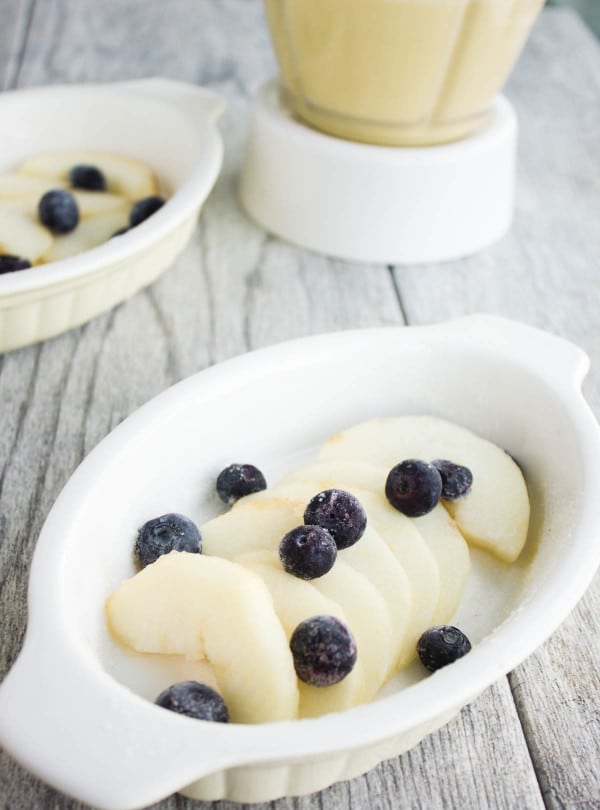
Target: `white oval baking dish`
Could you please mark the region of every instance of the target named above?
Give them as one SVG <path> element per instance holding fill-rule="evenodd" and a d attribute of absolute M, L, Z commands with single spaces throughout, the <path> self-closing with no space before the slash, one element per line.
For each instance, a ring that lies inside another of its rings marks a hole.
<path fill-rule="evenodd" d="M 600 562 L 598 481 L 600 477 L 600 430 L 579 389 L 588 366 L 587 356 L 574 345 L 533 328 L 491 316 L 474 316 L 434 326 L 352 331 L 300 339 L 235 358 L 197 374 L 161 394 L 123 422 L 84 461 L 63 490 L 46 521 L 34 555 L 29 586 L 29 622 L 23 650 L 0 688 L 0 743 L 24 766 L 62 791 L 102 809 L 142 807 L 178 790 L 192 797 L 250 802 L 306 793 L 364 772 L 381 760 L 410 748 L 540 645 L 573 608 Z M 317 719 L 249 726 L 203 723 L 162 710 L 145 697 L 144 656 L 129 661 L 107 634 L 102 606 L 109 592 L 133 570 L 131 550 L 136 528 L 150 516 L 179 510 L 200 521 L 217 510 L 212 492 L 217 471 L 235 459 L 259 464 L 270 480 L 311 456 L 317 444 L 335 431 L 372 416 L 426 412 L 460 422 L 515 454 L 524 468 L 532 502 L 532 531 L 521 561 L 505 571 L 505 586 L 489 585 L 501 569 L 487 568 L 483 553 L 474 556 L 474 577 L 459 613 L 460 622 L 475 643 L 470 655 L 431 676 L 419 671 L 397 681 L 374 703 Z"/>
<path fill-rule="evenodd" d="M 85 149 L 127 154 L 150 165 L 169 201 L 150 219 L 120 237 L 74 257 L 0 276 L 0 352 L 40 341 L 83 323 L 125 299 L 156 279 L 183 250 L 193 231 L 201 206 L 212 188 L 222 165 L 222 142 L 215 122 L 225 107 L 218 95 L 196 85 L 155 78 L 104 85 L 62 85 L 0 93 L 0 172 L 13 171 L 24 158 L 54 150 Z"/>

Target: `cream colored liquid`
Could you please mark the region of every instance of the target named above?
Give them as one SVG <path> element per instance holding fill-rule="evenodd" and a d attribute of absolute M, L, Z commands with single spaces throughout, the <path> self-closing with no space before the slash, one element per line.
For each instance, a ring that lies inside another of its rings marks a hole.
<path fill-rule="evenodd" d="M 441 143 L 468 135 L 483 121 L 495 95 L 500 91 L 545 0 L 264 0 L 285 92 L 296 113 L 311 125 L 337 136 L 374 143 L 407 145 Z"/>

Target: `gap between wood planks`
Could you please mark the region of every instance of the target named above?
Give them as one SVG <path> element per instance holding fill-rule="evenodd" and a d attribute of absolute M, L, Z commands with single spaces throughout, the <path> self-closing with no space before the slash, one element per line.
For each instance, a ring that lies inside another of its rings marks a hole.
<path fill-rule="evenodd" d="M 12 71 L 12 75 L 8 75 L 4 86 L 4 90 L 13 89 L 17 87 L 28 43 L 35 7 L 37 0 L 24 0 L 25 10 L 23 14 L 24 20 L 22 37 L 20 45 L 16 50 L 16 55 Z"/>
<path fill-rule="evenodd" d="M 386 265 L 386 268 L 390 277 L 391 283 L 395 293 L 397 302 L 405 325 L 410 325 L 407 313 L 402 296 L 401 290 L 394 273 L 394 265 Z"/>

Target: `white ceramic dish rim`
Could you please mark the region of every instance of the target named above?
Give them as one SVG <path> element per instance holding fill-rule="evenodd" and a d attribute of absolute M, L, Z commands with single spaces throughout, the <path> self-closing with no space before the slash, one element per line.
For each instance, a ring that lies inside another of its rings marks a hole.
<path fill-rule="evenodd" d="M 531 603 L 523 602 L 518 611 L 473 649 L 467 658 L 400 692 L 370 704 L 321 718 L 251 726 L 206 724 L 163 711 L 128 690 L 100 668 L 99 662 L 77 637 L 63 637 L 63 667 L 76 660 L 88 691 L 114 695 L 116 703 L 126 701 L 135 717 L 148 719 L 147 729 L 137 730 L 142 742 L 146 741 L 159 713 L 163 738 L 143 766 L 147 779 L 141 786 L 132 775 L 132 764 L 141 767 L 134 752 L 112 757 L 111 774 L 114 787 L 103 786 L 103 794 L 93 794 L 99 805 L 107 807 L 141 806 L 179 789 L 208 773 L 232 766 L 305 759 L 342 750 L 347 751 L 390 738 L 465 703 L 527 657 L 565 619 L 590 582 L 600 561 L 600 544 L 592 542 L 600 519 L 600 506 L 590 492 L 574 527 L 569 553 L 565 555 L 560 580 L 542 584 Z M 437 325 L 349 331 L 299 339 L 249 353 L 201 372 L 157 396 L 122 423 L 85 459 L 61 493 L 45 524 L 32 564 L 29 590 L 30 622 L 21 658 L 25 658 L 29 647 L 43 650 L 57 632 L 49 624 L 49 617 L 65 619 L 61 595 L 54 586 L 63 564 L 59 538 L 72 517 L 71 507 L 90 487 L 104 466 L 165 409 L 174 411 L 189 391 L 200 389 L 211 399 L 232 385 L 306 361 L 307 357 L 368 345 L 393 340 L 457 346 L 485 336 L 485 346 L 475 343 L 476 351 L 501 358 L 544 379 L 567 411 L 581 458 L 583 480 L 596 482 L 600 474 L 600 430 L 579 389 L 589 366 L 588 358 L 578 347 L 534 328 L 492 316 L 472 316 Z M 0 721 L 0 737 L 10 752 L 38 775 L 77 797 L 92 798 L 85 774 L 56 773 L 55 758 L 39 748 L 32 754 L 12 723 Z M 540 370 L 536 364 L 541 352 L 552 351 L 552 366 Z M 173 757 L 173 753 L 187 750 L 190 755 Z"/>
<path fill-rule="evenodd" d="M 215 123 L 225 109 L 224 101 L 216 94 L 202 87 L 183 82 L 159 78 L 148 78 L 117 83 L 93 84 L 56 85 L 7 91 L 0 95 L 0 118 L 15 100 L 25 99 L 33 105 L 50 99 L 67 104 L 75 103 L 83 92 L 88 99 L 92 94 L 100 103 L 104 98 L 109 101 L 119 95 L 130 95 L 166 113 L 180 117 L 180 126 L 202 128 L 211 135 L 201 163 L 192 168 L 186 181 L 175 190 L 166 203 L 152 218 L 124 234 L 97 247 L 75 256 L 13 273 L 0 275 L 0 298 L 51 286 L 77 278 L 84 278 L 109 265 L 125 260 L 149 245 L 157 242 L 195 211 L 209 193 L 221 168 L 223 153 L 223 146 Z"/>

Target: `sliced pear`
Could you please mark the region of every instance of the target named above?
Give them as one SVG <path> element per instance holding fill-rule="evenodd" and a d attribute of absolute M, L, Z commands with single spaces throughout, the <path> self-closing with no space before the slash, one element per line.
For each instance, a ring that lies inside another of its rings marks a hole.
<path fill-rule="evenodd" d="M 393 628 L 390 651 L 390 668 L 385 679 L 394 675 L 401 665 L 404 655 L 409 623 L 412 612 L 412 590 L 406 573 L 398 559 L 382 539 L 374 528 L 367 527 L 362 537 L 353 545 L 339 552 L 338 559 L 348 564 L 355 570 L 362 573 L 377 590 L 383 599 L 391 616 Z"/>
<path fill-rule="evenodd" d="M 231 559 L 248 552 L 262 549 L 277 550 L 280 542 L 285 534 L 303 522 L 302 517 L 305 504 L 302 500 L 265 497 L 257 498 L 255 494 L 242 499 L 229 511 L 201 525 L 200 530 L 203 540 L 203 550 L 205 554 L 218 556 Z M 267 490 L 257 494 L 264 495 L 270 492 Z"/>
<path fill-rule="evenodd" d="M 136 652 L 184 655 L 191 660 L 207 659 L 212 666 L 219 688 L 234 722 L 257 723 L 295 718 L 298 714 L 298 692 L 294 668 L 285 633 L 275 613 L 271 597 L 263 581 L 248 569 L 226 560 L 183 552 L 173 552 L 163 556 L 120 586 L 107 600 L 106 609 L 109 628 L 118 640 Z"/>
<path fill-rule="evenodd" d="M 320 461 L 297 468 L 286 474 L 277 485 L 303 481 L 321 482 L 328 486 L 342 486 L 344 482 L 348 485 L 375 492 L 384 491 L 387 472 L 386 468 L 374 463 L 369 463 L 364 460 L 349 460 L 345 459 L 341 462 L 333 458 L 331 462 L 325 461 Z"/>
<path fill-rule="evenodd" d="M 442 506 L 438 505 L 434 510 L 424 516 L 412 520 L 436 560 L 440 576 L 440 594 L 432 618 L 432 624 L 448 623 L 458 608 L 469 576 L 471 565 L 468 545 L 450 515 Z"/>
<path fill-rule="evenodd" d="M 412 521 L 431 552 L 438 566 L 440 585 L 438 602 L 431 619 L 432 623 L 447 622 L 457 609 L 470 571 L 470 558 L 467 544 L 451 517 L 441 505 L 428 515 Z M 348 489 L 360 498 L 360 491 L 369 491 L 378 498 L 376 502 L 371 501 L 371 506 L 388 524 L 396 512 L 381 495 L 384 490 L 388 469 L 363 462 L 331 462 L 311 465 L 294 471 L 284 478 L 284 483 L 293 483 L 306 478 L 320 479 L 321 488 L 336 486 Z M 293 492 L 288 485 L 283 492 Z M 382 516 L 381 509 L 385 509 L 385 517 Z"/>
<path fill-rule="evenodd" d="M 392 663 L 393 631 L 391 615 L 382 596 L 367 578 L 338 557 L 334 566 L 326 575 L 312 581 L 313 585 L 325 596 L 340 605 L 347 617 L 348 625 L 356 640 L 358 658 L 363 675 L 363 687 L 360 702 L 367 702 L 373 699 L 389 675 Z"/>
<path fill-rule="evenodd" d="M 270 592 L 276 612 L 284 628 L 288 641 L 296 628 L 302 621 L 316 615 L 333 615 L 349 626 L 344 612 L 337 603 L 329 599 L 310 583 L 287 574 L 283 569 L 276 553 L 271 551 L 256 551 L 239 556 L 235 561 L 255 572 L 264 581 Z M 337 684 L 323 688 L 312 686 L 299 681 L 300 704 L 299 717 L 314 717 L 331 712 L 344 710 L 359 703 L 363 694 L 361 665 L 357 659 L 357 664 L 347 676 Z"/>
<path fill-rule="evenodd" d="M 100 193 L 96 192 L 80 190 L 72 190 L 71 192 L 75 198 L 77 203 L 81 219 L 92 217 L 115 211 L 123 212 L 124 223 L 126 225 L 131 205 L 129 200 L 122 195 L 105 192 Z"/>
<path fill-rule="evenodd" d="M 29 197 L 39 199 L 43 194 L 50 190 L 64 187 L 65 183 L 57 179 L 29 176 L 16 172 L 0 174 L 0 199 L 8 198 Z"/>
<path fill-rule="evenodd" d="M 44 254 L 50 250 L 53 243 L 52 235 L 46 228 L 38 224 L 27 214 L 16 211 L 9 212 L 4 210 L 0 210 L 0 253 L 16 255 L 29 260 L 32 264 L 40 259 Z"/>
<path fill-rule="evenodd" d="M 43 254 L 44 261 L 49 262 L 56 261 L 76 255 L 105 243 L 120 229 L 127 226 L 127 209 L 123 208 L 80 221 L 77 227 L 69 233 L 61 236 L 57 235 L 51 245 Z"/>
<path fill-rule="evenodd" d="M 360 655 L 361 649 L 364 680 L 361 701 L 371 700 L 391 670 L 394 633 L 390 613 L 382 597 L 368 579 L 338 558 L 332 570 L 324 576 L 311 581 L 312 585 L 338 604 L 346 614 L 350 628 L 355 635 Z M 204 553 L 239 559 L 240 555 L 252 551 L 264 550 L 277 553 L 279 544 L 284 534 L 302 523 L 306 501 L 300 497 L 278 498 L 265 491 L 239 501 L 230 511 L 200 527 Z M 357 620 L 361 614 L 364 618 L 360 622 L 361 631 L 357 633 Z M 366 619 L 371 626 L 368 635 L 365 624 Z"/>
<path fill-rule="evenodd" d="M 108 191 L 125 196 L 131 200 L 136 200 L 157 193 L 157 184 L 152 171 L 146 164 L 130 156 L 93 151 L 67 150 L 40 154 L 25 160 L 18 169 L 25 175 L 55 179 L 67 184 L 70 169 L 76 165 L 83 164 L 92 165 L 100 169 L 106 177 Z"/>
<path fill-rule="evenodd" d="M 23 214 L 33 220 L 37 220 L 37 215 L 38 205 L 40 197 L 37 195 L 23 195 L 21 196 L 0 198 L 0 214 L 3 212 Z"/>
<path fill-rule="evenodd" d="M 338 552 L 338 560 L 342 560 L 367 578 L 382 596 L 391 615 L 393 624 L 393 633 L 389 676 L 393 675 L 403 658 L 405 641 L 412 609 L 412 596 L 411 587 L 407 575 L 398 558 L 383 540 L 373 525 L 369 522 L 363 536 L 353 545 Z M 282 495 L 289 501 L 299 501 L 303 504 L 302 511 L 298 510 L 299 521 L 304 507 L 313 496 L 326 487 L 307 481 L 301 481 L 290 484 L 282 484 L 269 489 L 272 496 Z"/>
<path fill-rule="evenodd" d="M 520 469 L 504 450 L 464 428 L 444 420 L 426 416 L 412 416 L 377 419 L 362 423 L 333 437 L 325 443 L 319 454 L 319 461 L 364 461 L 389 468 L 405 458 L 419 458 L 430 461 L 440 458 L 445 458 L 468 467 L 473 475 L 473 486 L 468 495 L 461 500 L 443 503 L 456 522 L 461 532 L 470 543 L 486 550 L 505 562 L 512 562 L 517 558 L 526 542 L 530 509 L 526 485 Z"/>
<path fill-rule="evenodd" d="M 131 205 L 130 201 L 122 195 L 73 190 L 72 193 L 77 203 L 80 219 L 84 219 L 119 210 L 124 213 L 123 221 L 126 223 Z M 26 194 L 10 198 L 0 198 L 0 210 L 24 213 L 37 221 L 39 201 L 42 195 L 38 194 Z"/>
<path fill-rule="evenodd" d="M 416 656 L 416 642 L 423 631 L 432 625 L 442 588 L 441 575 L 435 557 L 413 522 L 390 506 L 385 497 L 373 491 L 353 485 L 353 480 L 375 480 L 380 475 L 372 470 L 360 470 L 361 465 L 353 465 L 351 470 L 346 470 L 346 464 L 333 464 L 324 469 L 325 465 L 314 465 L 296 470 L 293 474 L 295 480 L 286 485 L 291 476 L 287 477 L 274 488 L 281 494 L 296 497 L 298 480 L 302 475 L 309 478 L 323 472 L 327 476 L 314 481 L 311 486 L 313 494 L 330 487 L 337 487 L 347 490 L 357 497 L 367 512 L 368 523 L 372 525 L 402 566 L 410 583 L 411 606 L 403 648 L 397 663 L 398 668 L 406 666 Z"/>

